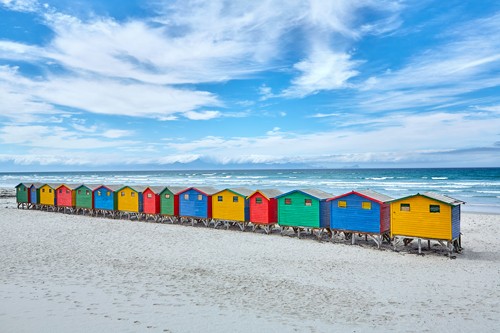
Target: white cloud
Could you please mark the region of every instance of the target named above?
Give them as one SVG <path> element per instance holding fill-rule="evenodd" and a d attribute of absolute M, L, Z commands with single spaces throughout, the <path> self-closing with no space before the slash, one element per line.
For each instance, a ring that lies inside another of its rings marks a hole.
<path fill-rule="evenodd" d="M 208 111 L 199 111 L 201 112 L 191 111 L 185 112 L 183 115 L 187 118 L 191 120 L 208 120 L 220 117 L 221 113 L 218 111 L 210 111 L 206 110 Z"/>
<path fill-rule="evenodd" d="M 25 12 L 32 12 L 38 10 L 39 6 L 37 0 L 0 0 L 0 4 L 10 10 Z"/>
<path fill-rule="evenodd" d="M 124 137 L 129 136 L 133 134 L 133 132 L 128 130 L 110 129 L 111 130 L 107 130 L 102 133 L 102 136 L 106 138 L 115 139 Z"/>

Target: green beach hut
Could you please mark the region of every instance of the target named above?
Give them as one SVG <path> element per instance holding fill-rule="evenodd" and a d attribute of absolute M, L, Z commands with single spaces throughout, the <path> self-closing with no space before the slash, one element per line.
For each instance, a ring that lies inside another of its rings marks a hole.
<path fill-rule="evenodd" d="M 160 214 L 165 217 L 173 223 L 174 221 L 174 217 L 179 215 L 178 198 L 177 194 L 182 191 L 186 189 L 185 187 L 173 186 L 164 187 L 160 194 Z M 163 217 L 162 220 L 163 222 Z"/>
<path fill-rule="evenodd" d="M 84 214 L 93 210 L 93 189 L 99 187 L 99 185 L 87 185 L 83 184 L 75 188 L 75 205 L 76 213 L 82 212 Z"/>
<path fill-rule="evenodd" d="M 23 208 L 21 209 L 29 208 L 30 198 L 30 188 L 31 184 L 30 184 L 21 183 L 16 186 L 16 194 L 17 208 Z"/>

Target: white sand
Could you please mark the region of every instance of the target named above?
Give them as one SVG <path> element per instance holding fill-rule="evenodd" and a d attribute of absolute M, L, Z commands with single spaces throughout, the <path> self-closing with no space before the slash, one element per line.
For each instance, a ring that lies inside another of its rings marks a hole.
<path fill-rule="evenodd" d="M 14 198 L 0 199 L 0 332 L 9 332 L 335 332 L 491 332 L 500 330 L 500 252 L 499 247 L 500 215 L 463 214 L 462 225 L 464 253 L 453 260 L 446 257 L 444 251 L 433 251 L 422 257 L 406 251 L 396 253 L 389 249 L 377 250 L 373 242 L 356 245 L 321 243 L 314 240 L 183 226 L 113 220 L 15 209 Z"/>

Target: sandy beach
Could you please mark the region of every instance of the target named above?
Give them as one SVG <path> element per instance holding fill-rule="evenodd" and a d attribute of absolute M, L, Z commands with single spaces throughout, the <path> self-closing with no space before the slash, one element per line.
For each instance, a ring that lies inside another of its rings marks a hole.
<path fill-rule="evenodd" d="M 360 242 L 356 245 L 322 242 L 310 239 L 176 225 L 123 221 L 17 209 L 14 197 L 2 197 L 0 204 L 0 332 L 338 332 L 474 332 L 495 332 L 500 326 L 500 252 L 499 247 L 500 215 L 464 213 L 462 217 L 463 252 L 451 260 L 443 250 L 436 249 L 418 257 L 414 248 L 395 253 L 387 246 L 379 251 L 373 243 Z"/>

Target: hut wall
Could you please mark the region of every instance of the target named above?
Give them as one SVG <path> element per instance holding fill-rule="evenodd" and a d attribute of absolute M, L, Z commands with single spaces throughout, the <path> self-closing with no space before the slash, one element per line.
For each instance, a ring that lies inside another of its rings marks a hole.
<path fill-rule="evenodd" d="M 330 201 L 331 213 L 331 219 L 330 227 L 333 229 L 364 232 L 371 233 L 381 233 L 381 211 L 379 203 L 354 193 Z M 362 202 L 370 202 L 371 209 L 362 209 Z M 343 201 L 346 203 L 346 207 L 339 207 L 339 201 Z"/>
<path fill-rule="evenodd" d="M 320 212 L 320 227 L 325 228 L 329 228 L 330 226 L 330 220 L 331 210 L 329 202 L 325 200 L 321 200 L 320 202 L 319 200 Z"/>
<path fill-rule="evenodd" d="M 30 195 L 29 188 L 27 187 L 23 184 L 19 184 L 16 188 L 16 201 L 19 203 L 26 203 L 30 202 Z"/>
<path fill-rule="evenodd" d="M 86 186 L 82 186 L 75 189 L 75 207 L 78 208 L 83 208 L 92 209 L 93 207 L 93 199 L 92 190 Z"/>
<path fill-rule="evenodd" d="M 304 194 L 300 192 L 292 192 L 278 197 L 278 223 L 282 226 L 309 227 L 316 228 L 320 227 L 320 207 L 319 200 L 310 196 Z M 311 205 L 306 207 L 305 203 L 306 198 L 311 200 Z M 285 204 L 285 199 L 291 199 L 291 205 Z"/>
<path fill-rule="evenodd" d="M 163 215 L 178 215 L 175 210 L 176 206 L 176 199 L 178 199 L 176 195 L 166 188 L 165 190 L 161 192 L 160 197 L 160 213 Z"/>
<path fill-rule="evenodd" d="M 51 188 L 51 187 L 47 185 L 43 185 L 40 189 L 39 200 L 40 200 L 40 204 L 45 205 L 55 205 L 55 190 Z"/>
<path fill-rule="evenodd" d="M 246 219 L 245 209 L 247 208 L 247 202 L 246 198 L 233 192 L 228 190 L 225 190 L 220 192 L 213 195 L 212 200 L 212 214 L 213 218 L 225 220 L 240 221 L 245 221 Z M 220 197 L 223 201 L 218 201 Z"/>
<path fill-rule="evenodd" d="M 420 196 L 416 196 L 397 201 L 391 203 L 391 235 L 398 235 L 412 237 L 416 237 L 447 240 L 451 240 L 452 233 L 451 230 L 452 223 L 451 218 L 451 207 L 444 203 Z M 440 213 L 430 213 L 430 205 L 439 205 L 440 209 Z M 410 204 L 410 211 L 401 211 L 401 204 Z"/>
<path fill-rule="evenodd" d="M 209 198 L 205 195 L 194 189 L 190 189 L 180 193 L 179 196 L 179 215 L 182 216 L 190 217 L 207 218 L 211 217 L 210 211 Z"/>
<path fill-rule="evenodd" d="M 452 207 L 452 238 L 455 239 L 459 237 L 460 235 L 460 227 L 461 213 L 461 209 L 460 205 L 457 205 Z"/>
<path fill-rule="evenodd" d="M 100 187 L 96 189 L 95 189 L 93 194 L 94 202 L 94 209 L 114 210 L 116 209 L 115 192 L 114 192 L 109 189 L 105 187 Z"/>
<path fill-rule="evenodd" d="M 130 212 L 142 212 L 142 194 L 136 191 L 129 187 L 124 187 L 117 192 L 117 207 L 119 211 Z"/>
<path fill-rule="evenodd" d="M 147 214 L 159 214 L 160 212 L 160 195 L 156 193 L 152 190 L 149 188 L 144 191 L 142 196 L 143 198 L 143 212 Z"/>
<path fill-rule="evenodd" d="M 390 221 L 391 217 L 390 204 L 388 203 L 384 203 L 380 205 L 381 214 L 380 215 L 380 229 L 381 233 L 384 233 L 390 231 L 390 225 L 391 225 Z"/>
<path fill-rule="evenodd" d="M 256 223 L 266 224 L 273 223 L 277 223 L 277 200 L 273 198 L 269 199 L 264 196 L 261 193 L 257 192 L 249 198 L 249 221 Z M 257 198 L 260 198 L 261 203 L 257 203 Z"/>
<path fill-rule="evenodd" d="M 56 190 L 56 204 L 57 206 L 68 207 L 72 207 L 74 202 L 74 192 L 69 188 L 63 185 L 63 186 L 58 187 Z"/>
<path fill-rule="evenodd" d="M 39 189 L 32 185 L 30 188 L 30 202 L 34 204 L 38 204 L 39 202 Z"/>

